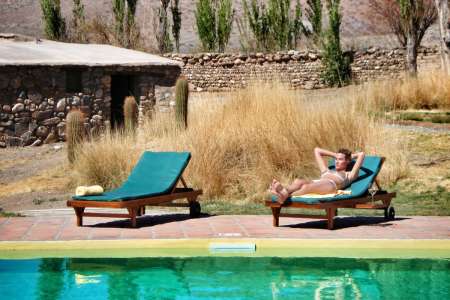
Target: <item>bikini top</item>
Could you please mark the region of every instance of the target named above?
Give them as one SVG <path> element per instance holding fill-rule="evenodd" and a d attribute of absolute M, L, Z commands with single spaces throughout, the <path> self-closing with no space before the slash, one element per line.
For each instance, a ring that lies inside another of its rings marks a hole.
<path fill-rule="evenodd" d="M 327 178 L 333 180 L 336 184 L 337 189 L 344 189 L 350 185 L 351 181 L 349 177 L 350 172 L 346 172 L 344 171 L 338 172 L 334 170 L 327 170 L 321 174 L 321 178 Z M 328 176 L 328 175 L 332 175 L 333 176 Z"/>

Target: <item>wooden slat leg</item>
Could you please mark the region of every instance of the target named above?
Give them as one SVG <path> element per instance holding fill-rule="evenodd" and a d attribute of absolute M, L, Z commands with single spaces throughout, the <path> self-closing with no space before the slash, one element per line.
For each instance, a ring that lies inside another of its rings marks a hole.
<path fill-rule="evenodd" d="M 273 225 L 274 227 L 278 227 L 279 225 L 279 219 L 280 215 L 281 207 L 272 207 L 271 210 L 272 208 L 273 220 Z"/>
<path fill-rule="evenodd" d="M 336 214 L 336 208 L 328 208 L 326 209 L 327 221 L 327 227 L 329 230 L 333 229 L 334 225 L 334 218 Z"/>
<path fill-rule="evenodd" d="M 84 207 L 74 207 L 75 213 L 77 217 L 77 226 L 83 226 L 83 222 L 82 217 L 83 219 L 83 213 L 85 209 Z"/>
<path fill-rule="evenodd" d="M 137 211 L 137 210 L 141 208 L 129 208 L 128 207 L 129 216 L 130 214 L 131 223 L 131 227 L 135 228 L 137 225 L 136 219 Z"/>

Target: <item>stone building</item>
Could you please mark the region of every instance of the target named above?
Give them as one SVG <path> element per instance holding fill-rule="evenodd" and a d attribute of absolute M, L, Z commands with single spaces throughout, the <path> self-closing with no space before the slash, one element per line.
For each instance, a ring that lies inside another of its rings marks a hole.
<path fill-rule="evenodd" d="M 85 128 L 92 133 L 104 126 L 118 127 L 123 124 L 123 101 L 126 96 L 133 95 L 138 103 L 140 118 L 155 105 L 155 86 L 173 86 L 181 71 L 180 63 L 164 58 L 137 51 L 105 45 L 64 43 L 45 40 L 32 40 L 12 35 L 0 35 L 0 146 L 21 146 L 61 140 L 65 140 L 65 119 L 68 112 L 73 109 L 79 109 L 85 114 Z"/>

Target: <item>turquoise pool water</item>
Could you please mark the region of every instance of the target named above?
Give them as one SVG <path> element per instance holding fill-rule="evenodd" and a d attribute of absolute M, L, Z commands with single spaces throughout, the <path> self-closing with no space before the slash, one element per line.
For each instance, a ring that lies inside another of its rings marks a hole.
<path fill-rule="evenodd" d="M 0 294 L 2 299 L 196 299 L 409 299 L 449 299 L 450 291 L 450 259 L 372 259 L 326 258 L 228 257 L 192 257 L 190 258 L 88 258 L 54 258 L 19 260 L 0 260 Z"/>

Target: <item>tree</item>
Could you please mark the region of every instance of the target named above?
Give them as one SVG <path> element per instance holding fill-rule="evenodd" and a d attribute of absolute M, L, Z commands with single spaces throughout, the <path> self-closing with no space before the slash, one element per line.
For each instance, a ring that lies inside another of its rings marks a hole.
<path fill-rule="evenodd" d="M 224 52 L 225 48 L 228 43 L 231 32 L 234 15 L 234 11 L 232 8 L 232 4 L 231 0 L 220 0 L 217 11 L 217 41 L 219 52 Z"/>
<path fill-rule="evenodd" d="M 169 21 L 167 15 L 167 9 L 169 5 L 170 0 L 160 0 L 160 6 L 157 11 L 158 24 L 155 26 L 157 34 L 156 37 L 158 44 L 158 48 L 160 53 L 168 52 L 173 50 L 172 42 L 170 38 L 169 31 Z"/>
<path fill-rule="evenodd" d="M 113 10 L 115 22 L 115 36 L 118 44 L 124 47 L 128 48 L 132 48 L 137 40 L 139 39 L 139 32 L 135 20 L 135 16 L 137 4 L 137 0 L 113 0 Z"/>
<path fill-rule="evenodd" d="M 118 44 L 122 44 L 124 35 L 124 25 L 126 10 L 126 5 L 125 0 L 113 0 L 113 11 L 115 19 L 115 32 L 116 40 L 120 43 Z"/>
<path fill-rule="evenodd" d="M 307 0 L 307 6 L 305 10 L 308 21 L 310 22 L 312 31 L 311 32 L 313 40 L 316 44 L 318 42 L 322 33 L 322 1 L 320 0 Z"/>
<path fill-rule="evenodd" d="M 225 49 L 231 33 L 234 15 L 234 11 L 232 7 L 232 0 L 198 0 L 195 13 L 198 34 L 204 50 L 213 51 L 217 49 L 222 53 Z"/>
<path fill-rule="evenodd" d="M 179 52 L 179 48 L 180 44 L 179 40 L 180 40 L 181 19 L 181 13 L 179 7 L 179 0 L 172 0 L 171 4 L 172 20 L 173 21 L 172 28 L 172 34 L 175 41 L 175 47 L 177 52 Z"/>
<path fill-rule="evenodd" d="M 281 50 L 296 47 L 302 33 L 306 32 L 301 19 L 302 15 L 300 1 L 297 0 L 294 12 L 290 10 L 290 0 L 269 0 L 267 8 L 256 0 L 251 0 L 250 5 L 244 0 L 243 3 L 244 13 L 251 29 L 258 43 L 258 48 L 266 51 L 276 47 Z"/>
<path fill-rule="evenodd" d="M 441 63 L 443 71 L 449 74 L 450 72 L 450 25 L 448 21 L 449 14 L 449 10 L 448 6 L 449 6 L 448 0 L 435 0 L 436 9 L 437 9 L 439 27 L 440 35 L 440 45 Z"/>
<path fill-rule="evenodd" d="M 73 0 L 72 19 L 72 28 L 73 34 L 72 39 L 73 39 L 78 42 L 86 42 L 87 39 L 84 33 L 85 21 L 84 6 L 81 1 L 82 0 Z"/>
<path fill-rule="evenodd" d="M 400 7 L 401 26 L 406 35 L 407 66 L 408 72 L 411 76 L 415 76 L 417 72 L 417 51 L 419 46 L 426 31 L 436 19 L 437 15 L 437 12 L 431 0 L 397 0 Z"/>
<path fill-rule="evenodd" d="M 437 13 L 433 0 L 371 0 L 376 12 L 383 17 L 385 21 L 396 35 L 399 42 L 402 46 L 406 48 L 406 63 L 408 72 L 411 76 L 415 76 L 417 72 L 417 51 L 420 44 L 427 29 L 436 21 Z"/>
<path fill-rule="evenodd" d="M 198 34 L 204 50 L 209 51 L 214 51 L 216 43 L 217 38 L 216 29 L 216 11 L 214 6 L 211 0 L 198 0 L 196 7 L 195 15 Z"/>
<path fill-rule="evenodd" d="M 329 26 L 325 32 L 322 44 L 322 50 L 323 54 L 322 61 L 323 66 L 322 77 L 326 83 L 332 86 L 338 86 L 340 87 L 347 83 L 350 79 L 351 74 L 350 61 L 349 57 L 346 57 L 342 51 L 340 41 L 340 26 L 342 17 L 340 13 L 340 0 L 327 0 L 327 6 L 329 18 Z"/>
<path fill-rule="evenodd" d="M 42 13 L 44 21 L 45 30 L 45 34 L 48 39 L 55 40 L 63 40 L 66 36 L 66 26 L 65 21 L 61 14 L 61 9 L 60 0 L 42 0 L 40 1 Z"/>
<path fill-rule="evenodd" d="M 260 4 L 255 0 L 251 0 L 250 5 L 244 0 L 243 2 L 244 14 L 251 30 L 256 40 L 257 45 L 257 49 L 264 50 L 269 50 L 271 41 L 270 38 L 270 28 L 268 15 L 264 4 Z"/>

